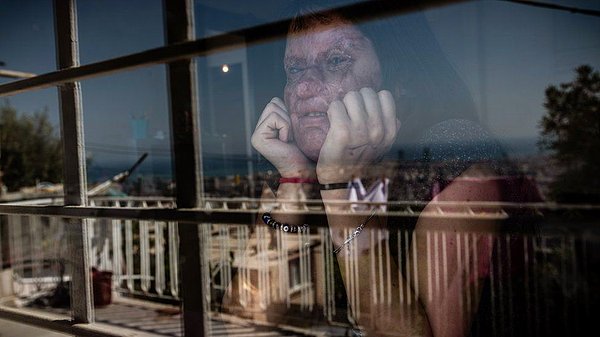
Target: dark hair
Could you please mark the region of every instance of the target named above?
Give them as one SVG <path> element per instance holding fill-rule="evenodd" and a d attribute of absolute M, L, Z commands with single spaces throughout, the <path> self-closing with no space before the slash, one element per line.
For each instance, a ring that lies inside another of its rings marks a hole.
<path fill-rule="evenodd" d="M 355 24 L 371 42 L 380 60 L 382 75 L 382 88 L 391 91 L 396 99 L 399 116 L 403 126 L 397 142 L 398 146 L 417 143 L 423 132 L 433 125 L 448 119 L 462 119 L 477 121 L 477 116 L 474 104 L 466 86 L 448 61 L 430 29 L 424 14 L 418 11 L 368 20 L 357 20 L 349 16 L 345 11 L 337 9 L 335 4 L 328 2 L 326 8 L 313 1 L 298 1 L 290 27 L 290 33 L 302 31 L 320 24 L 328 24 L 340 19 Z M 380 14 L 384 9 L 377 10 L 377 6 L 384 6 L 385 2 L 371 1 L 368 5 L 373 7 Z"/>

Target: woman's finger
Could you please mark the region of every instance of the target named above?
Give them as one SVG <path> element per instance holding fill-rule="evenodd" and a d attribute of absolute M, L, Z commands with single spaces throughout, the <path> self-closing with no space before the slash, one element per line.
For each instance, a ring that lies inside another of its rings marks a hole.
<path fill-rule="evenodd" d="M 336 100 L 330 104 L 327 113 L 330 123 L 329 131 L 327 138 L 333 137 L 332 141 L 334 142 L 342 148 L 346 146 L 349 140 L 349 130 L 351 123 L 347 110 L 346 105 L 340 101 Z"/>
<path fill-rule="evenodd" d="M 375 146 L 380 144 L 384 138 L 385 128 L 383 122 L 382 109 L 378 95 L 372 88 L 362 88 L 359 93 L 362 95 L 366 112 L 368 118 L 366 124 L 370 143 Z"/>
<path fill-rule="evenodd" d="M 257 126 L 263 123 L 266 118 L 272 113 L 276 113 L 282 118 L 291 124 L 291 121 L 285 105 L 281 99 L 277 97 L 275 97 L 266 105 L 257 123 Z"/>
<path fill-rule="evenodd" d="M 351 122 L 352 127 L 355 129 L 362 128 L 366 129 L 367 115 L 362 95 L 356 91 L 350 91 L 343 97 L 343 102 L 346 107 L 347 112 Z"/>
<path fill-rule="evenodd" d="M 395 141 L 400 123 L 397 117 L 396 110 L 395 101 L 391 93 L 387 90 L 383 90 L 378 93 L 383 118 L 384 136 L 382 143 L 386 146 L 390 145 Z"/>
<path fill-rule="evenodd" d="M 356 147 L 369 144 L 369 140 L 367 124 L 368 117 L 366 111 L 362 95 L 358 92 L 354 91 L 350 91 L 345 96 L 343 100 L 350 121 L 351 135 L 351 146 Z"/>
<path fill-rule="evenodd" d="M 279 107 L 284 111 L 287 113 L 287 106 L 286 108 L 285 104 L 282 99 L 278 97 L 274 97 L 271 101 L 271 102 Z"/>
<path fill-rule="evenodd" d="M 262 122 L 258 124 L 255 131 L 255 135 L 259 136 L 263 139 L 278 139 L 283 142 L 288 143 L 290 140 L 291 133 L 290 132 L 290 123 L 285 119 L 278 113 L 274 111 L 270 111 L 272 112 L 265 114 L 265 117 Z"/>

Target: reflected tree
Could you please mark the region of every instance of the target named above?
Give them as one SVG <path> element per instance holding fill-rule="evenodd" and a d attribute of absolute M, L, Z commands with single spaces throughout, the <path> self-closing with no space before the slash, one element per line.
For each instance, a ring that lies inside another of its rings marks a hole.
<path fill-rule="evenodd" d="M 552 85 L 546 89 L 544 106 L 547 111 L 540 122 L 541 132 L 540 147 L 545 150 L 550 150 L 560 170 L 551 186 L 552 197 L 559 202 L 600 203 L 600 73 L 586 64 L 576 68 L 576 77 L 572 82 L 562 83 L 558 86 Z"/>
<path fill-rule="evenodd" d="M 35 185 L 37 181 L 45 181 L 57 183 L 62 180 L 62 149 L 60 138 L 48 118 L 47 109 L 31 114 L 21 114 L 6 100 L 0 107 L 0 169 L 2 173 L 2 182 L 10 191 L 17 190 L 21 187 Z"/>

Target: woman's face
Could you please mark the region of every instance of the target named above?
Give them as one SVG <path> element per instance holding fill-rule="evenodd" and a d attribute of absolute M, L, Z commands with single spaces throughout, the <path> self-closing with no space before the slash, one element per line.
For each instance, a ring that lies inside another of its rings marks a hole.
<path fill-rule="evenodd" d="M 381 83 L 380 63 L 371 42 L 353 25 L 340 19 L 326 25 L 322 24 L 300 32 L 291 34 L 288 38 L 284 62 L 287 80 L 284 92 L 285 103 L 291 118 L 294 139 L 298 147 L 307 157 L 316 162 L 330 127 L 329 121 L 326 113 L 331 102 L 335 100 L 342 100 L 346 93 L 368 87 L 378 90 Z"/>

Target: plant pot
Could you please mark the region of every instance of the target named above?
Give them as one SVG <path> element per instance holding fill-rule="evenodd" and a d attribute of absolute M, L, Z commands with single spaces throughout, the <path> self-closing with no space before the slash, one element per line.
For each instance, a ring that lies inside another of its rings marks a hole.
<path fill-rule="evenodd" d="M 92 270 L 93 298 L 94 300 L 94 306 L 105 306 L 111 304 L 112 300 L 112 272 L 108 271 L 100 271 L 94 268 Z"/>

